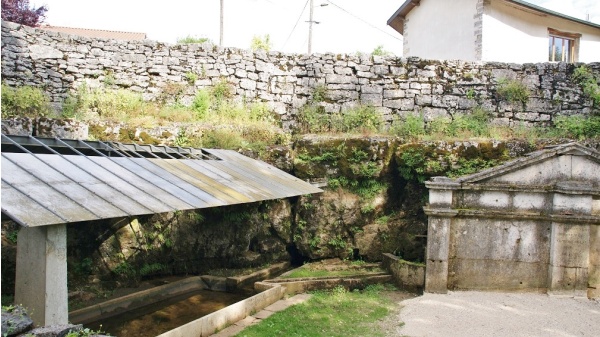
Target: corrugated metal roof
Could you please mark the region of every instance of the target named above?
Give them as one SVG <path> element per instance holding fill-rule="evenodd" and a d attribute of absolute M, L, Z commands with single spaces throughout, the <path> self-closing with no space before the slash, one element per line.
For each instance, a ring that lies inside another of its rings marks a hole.
<path fill-rule="evenodd" d="M 127 144 L 79 141 L 2 135 L 2 212 L 24 226 L 37 226 L 129 216 L 239 204 L 323 192 L 318 188 L 266 163 L 249 158 L 230 150 L 189 149 Z"/>

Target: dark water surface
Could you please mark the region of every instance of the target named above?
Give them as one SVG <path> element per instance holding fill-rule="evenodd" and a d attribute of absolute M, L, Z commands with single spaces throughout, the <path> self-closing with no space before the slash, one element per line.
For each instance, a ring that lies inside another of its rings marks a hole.
<path fill-rule="evenodd" d="M 123 314 L 93 323 L 87 324 L 84 326 L 94 329 L 100 329 L 112 336 L 125 337 L 152 337 L 156 336 L 223 308 L 229 305 L 254 295 L 250 292 L 240 293 L 235 293 L 219 292 L 207 290 L 198 290 L 193 292 L 164 301 Z"/>

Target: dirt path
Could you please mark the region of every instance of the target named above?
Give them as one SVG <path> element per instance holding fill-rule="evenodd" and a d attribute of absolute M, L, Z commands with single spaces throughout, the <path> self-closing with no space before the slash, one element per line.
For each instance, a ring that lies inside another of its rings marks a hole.
<path fill-rule="evenodd" d="M 397 302 L 401 309 L 384 322 L 387 336 L 445 336 L 525 336 L 529 337 L 536 336 L 600 336 L 600 302 L 581 298 L 557 297 L 534 293 L 509 293 L 469 292 L 450 292 L 446 295 L 438 294 L 429 294 Z"/>

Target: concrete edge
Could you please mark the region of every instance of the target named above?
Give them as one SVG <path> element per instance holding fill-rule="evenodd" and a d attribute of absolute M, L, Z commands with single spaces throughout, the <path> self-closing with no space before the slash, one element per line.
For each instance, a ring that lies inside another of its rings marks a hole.
<path fill-rule="evenodd" d="M 392 276 L 388 274 L 381 275 L 377 275 L 354 277 L 353 276 L 347 277 L 327 278 L 301 279 L 292 280 L 286 282 L 282 280 L 268 280 L 268 282 L 263 282 L 263 284 L 270 285 L 277 284 L 282 285 L 285 289 L 285 293 L 289 295 L 302 293 L 315 290 L 332 289 L 340 285 L 352 290 L 363 288 L 369 285 L 381 283 L 387 283 L 392 281 Z"/>
<path fill-rule="evenodd" d="M 232 291 L 238 289 L 244 286 L 249 285 L 257 281 L 266 279 L 274 275 L 279 274 L 283 271 L 287 269 L 291 266 L 290 262 L 283 262 L 281 263 L 275 264 L 267 268 L 258 271 L 251 274 L 233 277 L 227 277 L 226 282 L 226 291 Z"/>
<path fill-rule="evenodd" d="M 182 280 L 152 288 L 107 301 L 88 307 L 76 310 L 69 313 L 69 321 L 79 324 L 84 324 L 116 315 L 170 298 L 171 297 L 187 293 L 195 290 L 206 289 L 206 285 L 202 280 L 200 276 L 194 276 Z"/>
<path fill-rule="evenodd" d="M 395 284 L 401 289 L 412 291 L 422 292 L 425 287 L 425 272 L 426 268 L 425 265 L 418 264 L 400 259 L 398 257 L 388 253 L 383 253 L 382 268 L 391 274 Z"/>

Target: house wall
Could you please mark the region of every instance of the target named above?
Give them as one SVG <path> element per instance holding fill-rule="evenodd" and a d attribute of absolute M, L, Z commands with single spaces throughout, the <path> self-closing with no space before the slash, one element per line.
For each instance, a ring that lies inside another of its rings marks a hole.
<path fill-rule="evenodd" d="M 506 1 L 487 1 L 484 11 L 483 25 L 482 61 L 490 61 L 524 63 L 531 62 L 548 62 L 549 45 L 548 38 L 548 27 L 561 31 L 581 34 L 578 62 L 597 62 L 600 58 L 600 29 L 573 22 L 555 17 L 544 15 L 525 9 L 516 7 Z"/>
<path fill-rule="evenodd" d="M 409 12 L 405 21 L 404 48 L 404 56 L 413 56 L 443 60 L 459 60 L 473 61 L 477 60 L 476 53 L 475 21 L 477 12 L 477 0 L 464 0 L 444 1 L 422 0 L 419 5 Z"/>

